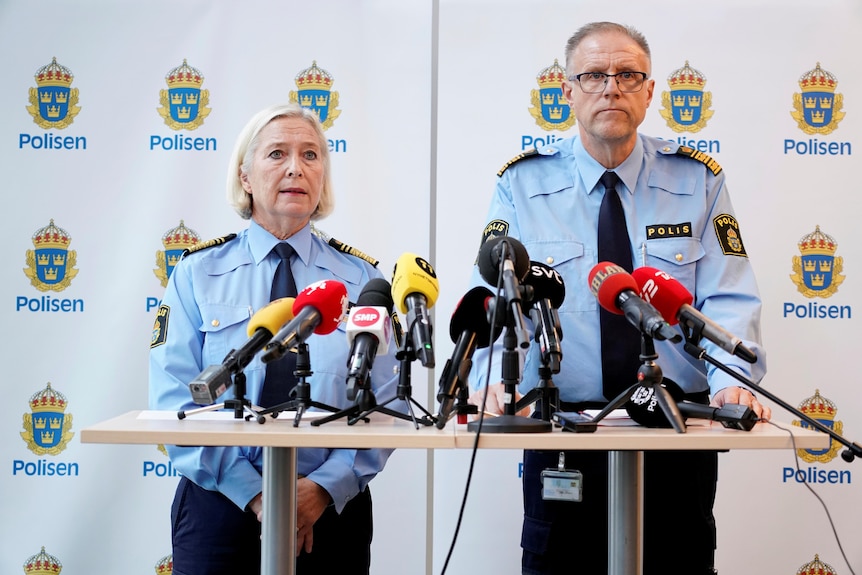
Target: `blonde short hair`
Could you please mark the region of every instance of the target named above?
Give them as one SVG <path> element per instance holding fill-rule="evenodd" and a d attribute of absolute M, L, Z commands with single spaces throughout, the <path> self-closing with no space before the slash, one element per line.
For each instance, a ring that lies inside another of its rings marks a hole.
<path fill-rule="evenodd" d="M 294 103 L 273 105 L 260 111 L 251 118 L 239 134 L 229 161 L 226 186 L 228 202 L 243 219 L 250 219 L 252 212 L 252 196 L 244 191 L 240 177 L 241 173 L 250 173 L 253 156 L 258 144 L 258 137 L 263 128 L 275 119 L 284 118 L 297 118 L 306 121 L 318 137 L 324 169 L 323 187 L 317 207 L 311 216 L 311 220 L 320 220 L 331 214 L 334 208 L 334 203 L 328 143 L 318 117 L 314 111 L 300 106 Z"/>

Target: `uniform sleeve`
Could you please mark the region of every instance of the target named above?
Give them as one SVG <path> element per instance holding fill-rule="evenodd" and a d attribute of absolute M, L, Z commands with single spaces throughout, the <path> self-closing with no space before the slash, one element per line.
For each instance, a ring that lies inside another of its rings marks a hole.
<path fill-rule="evenodd" d="M 707 176 L 707 198 L 712 200 L 708 207 L 708 220 L 701 239 L 705 255 L 697 264 L 694 306 L 706 316 L 732 334 L 740 338 L 757 356 L 757 363 L 751 364 L 726 352 L 713 343 L 703 340 L 699 343 L 711 357 L 737 371 L 746 378 L 756 383 L 762 379 L 766 371 L 766 354 L 761 344 L 760 324 L 762 303 L 751 262 L 745 249 L 741 227 L 736 217 L 725 183 L 724 173 L 715 177 Z M 707 377 L 712 395 L 726 387 L 743 385 L 739 381 L 707 362 Z"/>
<path fill-rule="evenodd" d="M 179 411 L 199 407 L 191 401 L 188 385 L 203 369 L 204 334 L 201 329 L 202 321 L 191 275 L 191 264 L 189 260 L 181 260 L 172 273 L 160 307 L 161 334 L 154 334 L 149 357 L 149 408 L 156 410 Z M 221 492 L 242 510 L 262 488 L 261 474 L 248 459 L 246 449 L 237 447 L 188 447 L 166 446 L 173 465 L 182 474 L 201 487 Z"/>

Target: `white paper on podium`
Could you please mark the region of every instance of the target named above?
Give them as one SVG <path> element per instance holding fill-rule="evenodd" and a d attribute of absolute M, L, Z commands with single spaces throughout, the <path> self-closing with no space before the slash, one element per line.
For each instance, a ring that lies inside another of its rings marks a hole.
<path fill-rule="evenodd" d="M 196 413 L 187 417 L 191 419 L 223 421 L 234 420 L 234 410 L 214 410 Z M 163 411 L 147 410 L 138 414 L 137 419 L 158 420 L 173 420 L 178 419 L 176 412 L 168 411 Z M 315 411 L 308 410 L 302 413 L 302 419 L 315 419 L 323 417 L 331 414 L 329 412 Z M 283 411 L 278 414 L 278 419 L 281 419 L 292 422 L 295 418 L 297 411 Z"/>

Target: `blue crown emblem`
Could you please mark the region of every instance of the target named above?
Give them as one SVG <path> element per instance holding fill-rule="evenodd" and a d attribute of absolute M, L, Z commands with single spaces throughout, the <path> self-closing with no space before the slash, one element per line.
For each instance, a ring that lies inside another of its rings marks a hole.
<path fill-rule="evenodd" d="M 840 436 L 843 431 L 843 423 L 835 419 L 838 409 L 834 403 L 821 395 L 818 388 L 813 396 L 806 399 L 798 405 L 799 410 L 806 415 L 834 431 Z M 819 462 L 826 463 L 834 459 L 842 447 L 840 443 L 831 438 L 829 448 L 816 450 L 812 449 L 807 450 L 801 449 L 797 450 L 799 457 L 809 463 Z M 808 422 L 795 420 L 791 423 L 797 427 L 810 428 Z"/>
<path fill-rule="evenodd" d="M 156 252 L 156 262 L 158 267 L 152 271 L 156 276 L 160 280 L 162 287 L 166 287 L 170 276 L 175 266 L 179 261 L 185 250 L 197 244 L 200 240 L 199 235 L 193 230 L 186 227 L 182 219 L 178 226 L 167 231 L 162 237 L 162 242 L 164 249 Z"/>
<path fill-rule="evenodd" d="M 331 127 L 341 112 L 337 107 L 339 103 L 339 93 L 330 90 L 335 79 L 326 71 L 318 67 L 314 60 L 312 66 L 298 73 L 294 80 L 298 90 L 289 92 L 289 100 L 316 112 L 319 118 L 323 129 L 326 130 Z"/>
<path fill-rule="evenodd" d="M 31 413 L 24 414 L 23 423 L 24 431 L 20 434 L 32 452 L 37 455 L 51 454 L 56 455 L 63 451 L 74 435 L 71 431 L 72 423 L 72 414 L 64 414 L 68 403 L 65 396 L 52 388 L 49 381 L 46 388 L 32 395 L 29 401 Z"/>
<path fill-rule="evenodd" d="M 797 122 L 799 129 L 808 134 L 828 134 L 837 129 L 839 123 L 846 114 L 840 110 L 843 106 L 843 95 L 835 92 L 838 83 L 836 77 L 828 71 L 823 70 L 818 62 L 815 68 L 805 73 L 798 81 L 802 93 L 793 94 L 793 101 L 794 111 L 790 114 Z"/>
<path fill-rule="evenodd" d="M 29 90 L 29 105 L 27 109 L 36 124 L 45 129 L 63 129 L 69 126 L 80 110 L 78 105 L 79 93 L 77 88 L 70 88 L 74 77 L 71 71 L 58 63 L 55 56 L 50 64 L 42 67 L 36 72 L 35 76 L 37 87 Z"/>
<path fill-rule="evenodd" d="M 553 65 L 541 70 L 536 77 L 538 89 L 531 89 L 531 106 L 528 110 L 538 126 L 547 131 L 556 130 L 564 131 L 575 125 L 576 119 L 563 95 L 562 84 L 567 76 L 565 70 L 555 58 Z"/>
<path fill-rule="evenodd" d="M 805 235 L 799 240 L 798 245 L 801 256 L 794 256 L 792 262 L 794 274 L 790 276 L 792 280 L 797 286 L 798 291 L 808 298 L 820 297 L 827 298 L 834 294 L 845 278 L 841 273 L 843 269 L 843 258 L 834 256 L 837 249 L 837 242 L 830 236 L 822 232 L 818 225 L 813 232 Z"/>
<path fill-rule="evenodd" d="M 23 565 L 23 570 L 26 575 L 57 575 L 61 572 L 63 567 L 58 558 L 47 553 L 43 545 L 39 553 L 28 558 Z"/>
<path fill-rule="evenodd" d="M 72 239 L 68 233 L 54 224 L 55 220 L 51 219 L 49 225 L 39 230 L 33 235 L 32 240 L 35 250 L 27 250 L 26 255 L 27 268 L 24 268 L 24 273 L 31 280 L 31 284 L 41 291 L 61 291 L 67 288 L 79 270 L 75 269 L 76 261 L 76 251 L 67 249 Z"/>
<path fill-rule="evenodd" d="M 204 120 L 211 111 L 208 107 L 209 101 L 209 91 L 200 89 L 205 78 L 200 71 L 188 65 L 186 58 L 181 65 L 169 71 L 165 78 L 168 88 L 160 90 L 160 103 L 159 114 L 164 118 L 165 124 L 174 130 L 193 130 L 202 125 Z"/>
<path fill-rule="evenodd" d="M 683 67 L 672 72 L 668 79 L 668 83 L 671 92 L 662 92 L 662 102 L 663 108 L 660 112 L 670 128 L 677 132 L 697 132 L 706 126 L 707 121 L 711 118 L 714 112 L 710 110 L 712 94 L 704 91 L 706 77 L 699 71 L 691 67 L 687 60 Z"/>

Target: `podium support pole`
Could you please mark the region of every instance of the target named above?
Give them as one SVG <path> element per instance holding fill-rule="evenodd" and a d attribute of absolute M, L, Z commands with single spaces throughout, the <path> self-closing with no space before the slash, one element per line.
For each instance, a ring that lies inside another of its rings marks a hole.
<path fill-rule="evenodd" d="M 276 447 L 263 447 L 263 509 L 261 547 L 261 575 L 294 575 L 296 571 L 296 536 L 297 530 L 296 507 L 296 448 Z M 287 490 L 283 486 L 292 486 Z"/>
<path fill-rule="evenodd" d="M 641 575 L 643 571 L 643 468 L 644 455 L 642 451 L 610 451 L 608 455 L 608 575 Z"/>

